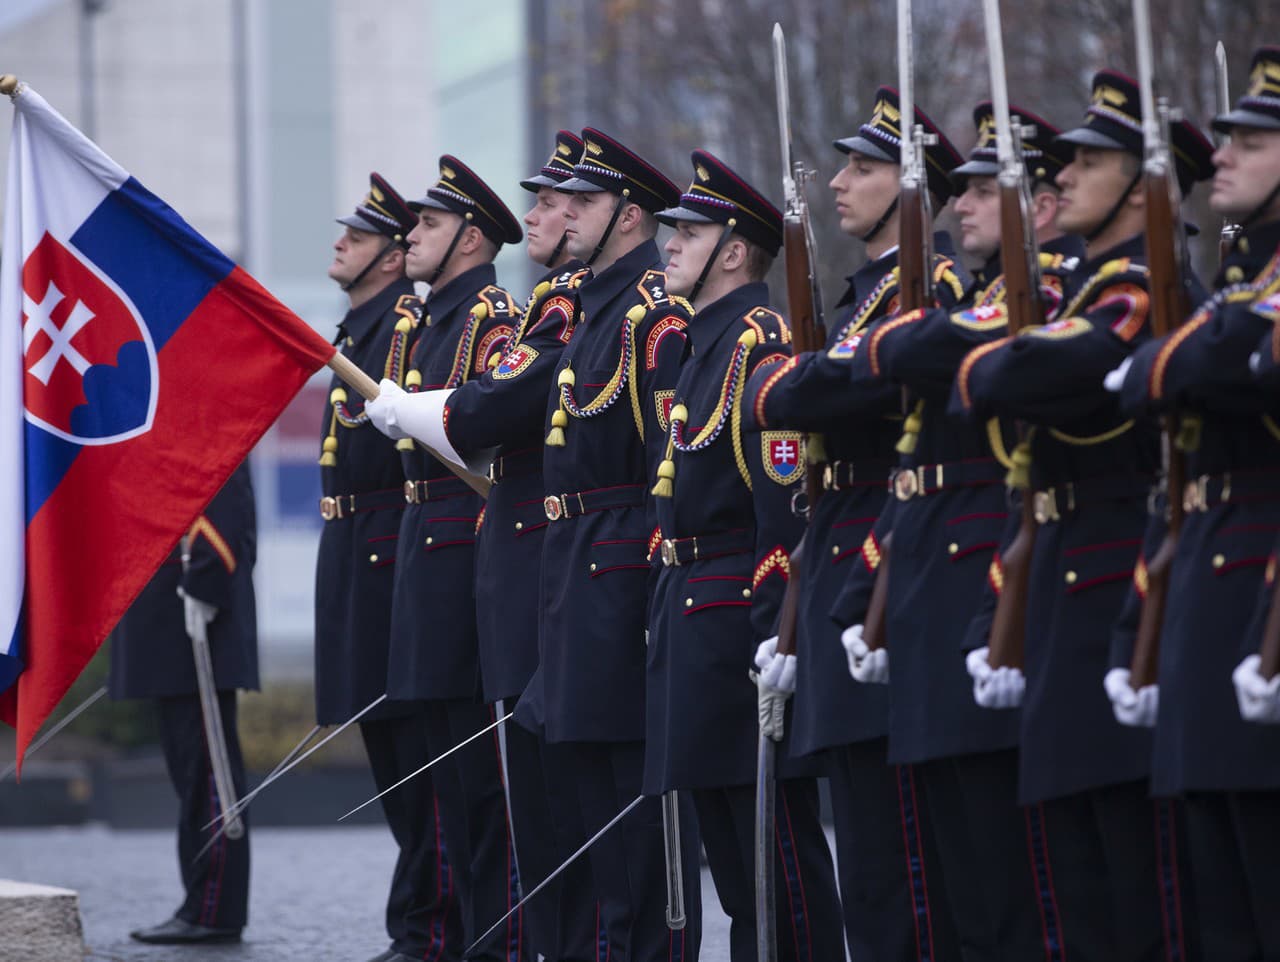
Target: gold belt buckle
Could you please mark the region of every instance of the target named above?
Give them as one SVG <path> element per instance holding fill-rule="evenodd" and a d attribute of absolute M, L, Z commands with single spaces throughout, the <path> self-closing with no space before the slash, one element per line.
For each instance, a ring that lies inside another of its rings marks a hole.
<path fill-rule="evenodd" d="M 660 546 L 660 556 L 664 566 L 674 566 L 679 564 L 674 539 L 663 539 Z"/>
<path fill-rule="evenodd" d="M 322 519 L 327 522 L 332 520 L 341 516 L 338 500 L 334 497 L 330 496 L 326 496 L 319 499 L 319 509 Z"/>
<path fill-rule="evenodd" d="M 1046 490 L 1035 492 L 1033 496 L 1033 511 L 1036 522 L 1041 525 L 1061 519 L 1056 504 L 1056 491 L 1051 488 Z"/>
<path fill-rule="evenodd" d="M 403 495 L 405 500 L 408 504 L 412 504 L 416 503 L 416 483 L 411 480 L 406 480 L 403 485 Z"/>
<path fill-rule="evenodd" d="M 559 520 L 565 513 L 562 501 L 560 496 L 550 495 L 544 498 L 544 512 L 549 521 L 553 522 Z"/>
<path fill-rule="evenodd" d="M 894 477 L 893 484 L 894 494 L 899 501 L 908 501 L 921 491 L 920 478 L 914 470 L 904 468 L 898 471 Z"/>

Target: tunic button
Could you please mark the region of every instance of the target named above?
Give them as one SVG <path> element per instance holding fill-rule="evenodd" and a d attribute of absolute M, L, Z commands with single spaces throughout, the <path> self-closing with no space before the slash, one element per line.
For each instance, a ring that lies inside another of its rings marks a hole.
<path fill-rule="evenodd" d="M 594 572 L 595 571 L 597 570 L 597 565 L 596 563 L 592 563 L 591 565 L 590 563 L 590 571 Z"/>
<path fill-rule="evenodd" d="M 1078 574 L 1074 571 L 1066 571 L 1065 578 L 1066 583 L 1070 585 L 1076 583 L 1078 579 Z"/>
<path fill-rule="evenodd" d="M 429 546 L 433 544 L 433 537 L 427 537 L 425 540 L 425 544 Z"/>
<path fill-rule="evenodd" d="M 1220 569 L 1225 565 L 1226 561 L 1225 556 L 1221 554 L 1216 554 L 1212 560 L 1212 564 L 1215 569 Z"/>
<path fill-rule="evenodd" d="M 378 554 L 371 554 L 369 557 L 369 562 L 374 563 L 378 561 Z"/>
<path fill-rule="evenodd" d="M 951 543 L 948 547 L 948 553 L 955 556 L 959 551 L 959 545 L 956 543 Z"/>
<path fill-rule="evenodd" d="M 693 603 L 693 599 L 690 597 L 685 599 L 685 607 L 692 607 Z"/>
<path fill-rule="evenodd" d="M 748 598 L 748 599 L 752 597 L 752 589 L 744 589 L 742 593 L 744 598 Z"/>
<path fill-rule="evenodd" d="M 1230 284 L 1237 284 L 1244 280 L 1244 271 L 1238 265 L 1234 265 L 1227 268 L 1225 272 L 1225 280 Z"/>
<path fill-rule="evenodd" d="M 523 523 L 521 522 L 516 522 L 515 525 L 515 529 L 520 532 L 523 528 Z"/>
<path fill-rule="evenodd" d="M 833 545 L 832 552 L 833 556 L 838 556 L 841 548 L 837 545 Z"/>

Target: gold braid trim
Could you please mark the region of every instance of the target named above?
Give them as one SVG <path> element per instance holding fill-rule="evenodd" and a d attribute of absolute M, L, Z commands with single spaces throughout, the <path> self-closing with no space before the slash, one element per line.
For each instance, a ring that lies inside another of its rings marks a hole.
<path fill-rule="evenodd" d="M 1280 442 L 1280 427 L 1270 415 L 1264 414 L 1261 419 L 1265 428 L 1272 437 Z"/>
<path fill-rule="evenodd" d="M 790 580 L 790 559 L 788 553 L 779 546 L 772 549 L 756 567 L 753 577 L 753 591 L 759 588 L 766 578 L 775 571 L 780 572 L 785 580 Z"/>
<path fill-rule="evenodd" d="M 1093 436 L 1074 436 L 1055 428 L 1049 428 L 1049 433 L 1054 439 L 1066 444 L 1076 446 L 1090 446 L 1107 442 L 1116 438 L 1133 428 L 1135 421 L 1130 419 L 1112 429 Z"/>
<path fill-rule="evenodd" d="M 218 555 L 229 573 L 234 573 L 237 566 L 235 555 L 226 541 L 208 518 L 202 514 L 194 522 L 189 532 L 189 542 L 194 542 L 197 537 L 203 536 Z"/>
<path fill-rule="evenodd" d="M 989 445 L 994 457 L 1007 470 L 1012 470 L 1014 466 L 1013 460 L 1005 446 L 999 418 L 993 417 L 986 422 L 986 430 Z"/>

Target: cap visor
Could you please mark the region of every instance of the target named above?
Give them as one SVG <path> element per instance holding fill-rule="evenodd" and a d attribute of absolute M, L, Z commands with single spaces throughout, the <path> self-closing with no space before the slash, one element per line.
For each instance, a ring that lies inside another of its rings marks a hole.
<path fill-rule="evenodd" d="M 336 218 L 336 222 L 363 232 L 379 234 L 383 233 L 383 229 L 355 213 L 342 217 Z"/>
<path fill-rule="evenodd" d="M 539 189 L 546 187 L 557 188 L 564 182 L 561 180 L 554 179 L 544 174 L 539 174 L 535 176 L 524 180 L 519 181 L 521 187 L 528 191 L 536 193 Z"/>
<path fill-rule="evenodd" d="M 1055 138 L 1055 142 L 1071 144 L 1098 149 L 1126 151 L 1130 149 L 1124 144 L 1113 138 L 1086 127 L 1079 127 L 1062 133 Z"/>
<path fill-rule="evenodd" d="M 988 161 L 980 160 L 971 160 L 951 170 L 950 175 L 953 179 L 957 177 L 980 177 L 995 176 L 999 174 L 999 165 Z"/>
<path fill-rule="evenodd" d="M 718 223 L 711 218 L 701 213 L 682 206 L 678 206 L 665 209 L 656 213 L 655 217 L 661 222 L 671 227 L 681 222 L 690 223 Z"/>
<path fill-rule="evenodd" d="M 844 153 L 857 153 L 877 161 L 896 164 L 899 160 L 883 148 L 870 140 L 860 135 L 834 141 L 832 146 Z"/>
<path fill-rule="evenodd" d="M 458 212 L 439 200 L 428 195 L 423 198 L 409 202 L 408 205 L 413 211 L 419 211 L 425 208 L 435 209 L 453 213 Z"/>
<path fill-rule="evenodd" d="M 606 188 L 583 178 L 577 177 L 572 177 L 565 181 L 555 185 L 555 189 L 561 192 L 569 193 L 607 192 Z"/>
<path fill-rule="evenodd" d="M 1222 133 L 1229 133 L 1231 129 L 1238 126 L 1270 130 L 1280 129 L 1280 118 L 1244 109 L 1237 109 L 1213 118 L 1212 126 L 1215 131 Z"/>

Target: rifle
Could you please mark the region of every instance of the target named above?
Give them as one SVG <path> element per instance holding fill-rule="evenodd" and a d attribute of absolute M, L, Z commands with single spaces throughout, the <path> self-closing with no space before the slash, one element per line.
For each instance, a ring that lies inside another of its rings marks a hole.
<path fill-rule="evenodd" d="M 1219 115 L 1231 111 L 1227 62 L 1224 44 L 1218 40 L 1215 50 L 1215 85 L 1216 101 Z M 1241 229 L 1239 225 L 1224 219 L 1220 232 L 1219 245 L 1219 262 L 1224 261 Z M 1229 137 L 1215 130 L 1214 134 L 1216 146 L 1221 146 Z"/>
<path fill-rule="evenodd" d="M 1169 107 L 1162 97 L 1157 108 L 1153 87 L 1152 35 L 1147 0 L 1134 0 L 1134 10 L 1144 145 L 1144 180 L 1147 254 L 1153 337 L 1165 337 L 1189 316 L 1191 305 L 1182 274 L 1185 261 L 1184 238 L 1168 141 Z M 1185 455 L 1176 445 L 1181 416 L 1174 410 L 1161 417 L 1162 451 L 1168 518 L 1167 532 L 1154 557 L 1147 562 L 1147 591 L 1143 602 L 1130 670 L 1130 682 L 1134 690 L 1156 683 L 1159 645 L 1173 562 L 1185 514 L 1183 500 L 1186 475 Z"/>
<path fill-rule="evenodd" d="M 784 190 L 783 247 L 793 348 L 797 354 L 823 349 L 826 339 L 816 275 L 812 227 L 803 188 L 812 173 L 795 159 L 789 113 L 789 87 L 784 34 L 780 24 L 775 23 L 772 36 Z M 757 955 L 759 962 L 776 960 L 776 936 L 774 915 L 773 840 L 774 832 L 775 742 L 761 732 L 758 744 L 756 814 L 756 893 Z M 801 561 L 805 536 L 791 553 L 789 574 L 779 616 L 777 652 L 784 655 L 795 654 L 797 641 Z M 805 437 L 806 469 L 804 516 L 810 519 L 823 490 L 817 469 L 821 439 L 815 435 Z"/>
<path fill-rule="evenodd" d="M 904 313 L 933 305 L 932 286 L 932 222 L 925 165 L 924 147 L 931 139 L 915 121 L 913 81 L 912 17 L 911 0 L 898 0 L 898 37 L 901 147 L 900 151 L 901 173 L 899 199 L 899 310 Z M 880 544 L 880 561 L 864 621 L 863 640 L 869 651 L 887 647 L 886 622 L 892 539 L 891 531 Z M 904 415 L 909 411 L 908 391 L 903 388 Z"/>
<path fill-rule="evenodd" d="M 1044 309 L 1040 297 L 1040 267 L 1028 182 L 1021 146 L 1022 128 L 1015 126 L 1010 115 L 1002 40 L 999 0 L 983 0 L 992 85 L 999 175 L 1002 267 L 1004 274 L 1009 335 L 1014 335 L 1027 326 L 1044 321 Z M 1030 429 L 1020 424 L 1014 466 L 1010 472 L 1010 486 L 1022 488 L 1019 526 L 1013 540 L 1001 554 L 1003 581 L 988 640 L 988 663 L 994 667 L 1023 667 L 1027 605 L 1032 557 L 1038 525 L 1027 470 Z"/>

